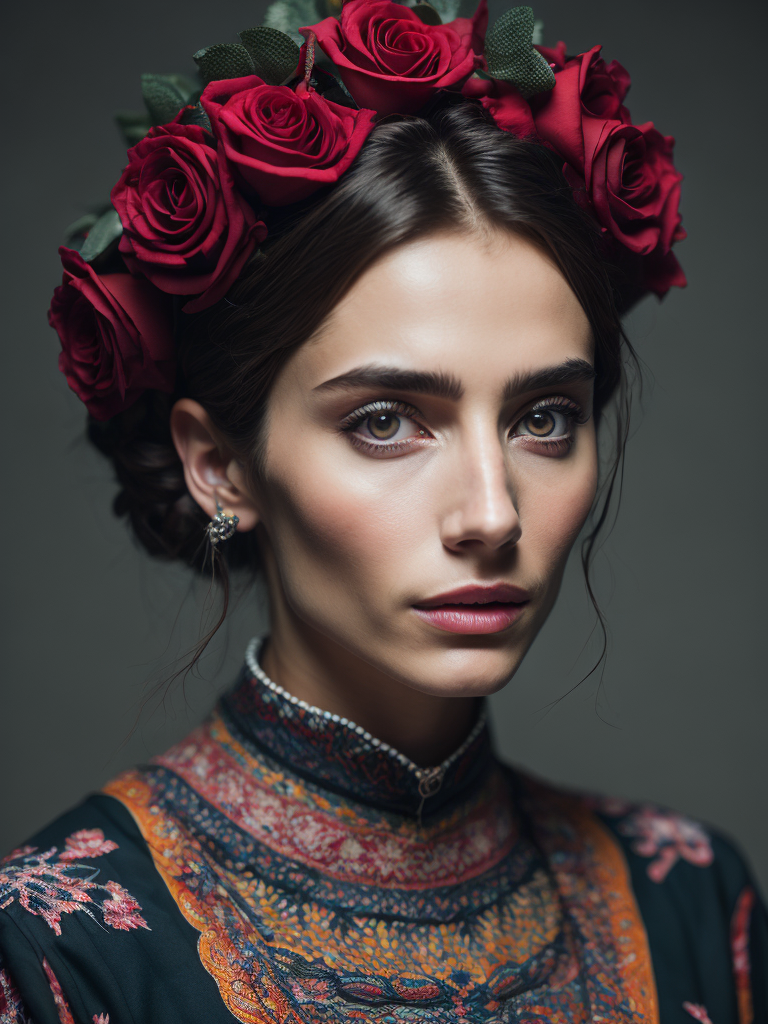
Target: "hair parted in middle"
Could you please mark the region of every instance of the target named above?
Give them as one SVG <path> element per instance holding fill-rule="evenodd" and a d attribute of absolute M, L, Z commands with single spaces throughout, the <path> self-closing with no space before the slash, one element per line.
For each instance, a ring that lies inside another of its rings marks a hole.
<path fill-rule="evenodd" d="M 291 354 L 313 336 L 357 279 L 377 260 L 400 245 L 440 232 L 513 232 L 536 244 L 558 267 L 579 300 L 591 325 L 595 346 L 595 414 L 597 418 L 622 381 L 624 357 L 634 355 L 623 335 L 610 263 L 595 221 L 576 203 L 556 157 L 545 148 L 502 131 L 481 107 L 465 102 L 438 107 L 425 116 L 391 119 L 374 127 L 352 169 L 333 187 L 302 203 L 270 210 L 268 240 L 244 269 L 225 300 L 199 314 L 181 315 L 177 326 L 178 374 L 175 395 L 147 392 L 127 410 L 105 422 L 91 420 L 89 434 L 96 446 L 113 461 L 121 489 L 115 501 L 115 512 L 128 517 L 138 539 L 153 555 L 180 560 L 200 570 L 206 562 L 205 516 L 188 494 L 180 461 L 170 438 L 170 408 L 178 397 L 191 397 L 205 407 L 215 426 L 257 485 L 262 463 L 265 418 L 271 385 Z M 239 533 L 228 542 L 223 556 L 231 567 L 258 568 L 258 551 L 253 534 Z M 620 415 L 613 471 L 620 457 L 626 417 Z"/>

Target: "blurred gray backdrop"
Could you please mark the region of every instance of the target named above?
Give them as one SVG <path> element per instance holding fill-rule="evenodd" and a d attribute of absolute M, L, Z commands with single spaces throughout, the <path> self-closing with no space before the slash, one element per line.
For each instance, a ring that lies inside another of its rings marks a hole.
<path fill-rule="evenodd" d="M 754 44 L 768 35 L 764 3 L 732 0 L 725 27 L 720 2 L 680 0 L 537 0 L 548 45 L 564 38 L 573 53 L 599 43 L 633 75 L 629 105 L 636 123 L 653 118 L 660 131 L 677 137 L 676 160 L 684 174 L 683 213 L 689 239 L 676 249 L 691 282 L 687 290 L 641 305 L 627 327 L 652 376 L 630 447 L 620 520 L 599 562 L 600 590 L 610 621 L 610 657 L 601 687 L 594 678 L 568 693 L 592 663 L 597 645 L 577 563 L 571 566 L 559 605 L 518 675 L 492 702 L 498 743 L 505 757 L 556 782 L 667 804 L 731 833 L 768 889 L 766 618 L 766 336 L 765 325 L 766 153 L 764 73 Z M 153 563 L 136 549 L 109 509 L 114 490 L 108 470 L 82 439 L 84 412 L 56 369 L 58 341 L 45 322 L 49 297 L 60 276 L 57 249 L 65 226 L 110 193 L 125 157 L 111 115 L 140 107 L 139 73 L 194 70 L 191 53 L 262 20 L 264 0 L 212 0 L 44 3 L 12 5 L 4 16 L 4 108 L 2 418 L 3 536 L 0 853 L 123 768 L 167 746 L 190 729 L 234 676 L 247 640 L 265 621 L 259 593 L 245 594 L 201 676 L 165 700 L 143 702 L 149 686 L 190 646 L 205 615 L 206 585 L 193 587 L 183 570 Z M 506 5 L 491 0 L 492 21 Z"/>

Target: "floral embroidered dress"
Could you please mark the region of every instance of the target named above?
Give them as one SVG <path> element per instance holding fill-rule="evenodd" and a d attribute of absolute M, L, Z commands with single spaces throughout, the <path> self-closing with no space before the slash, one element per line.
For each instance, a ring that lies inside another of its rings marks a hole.
<path fill-rule="evenodd" d="M 297 1024 L 316 1021 L 351 1024 L 756 1024 L 768 1022 L 768 920 L 741 859 L 725 841 L 693 822 L 657 808 L 589 799 L 550 788 L 497 762 L 483 717 L 460 749 L 438 768 L 424 771 L 353 724 L 297 701 L 263 676 L 252 652 L 242 678 L 203 726 L 151 764 L 125 773 L 0 862 L 0 1024 L 195 1024 Z"/>

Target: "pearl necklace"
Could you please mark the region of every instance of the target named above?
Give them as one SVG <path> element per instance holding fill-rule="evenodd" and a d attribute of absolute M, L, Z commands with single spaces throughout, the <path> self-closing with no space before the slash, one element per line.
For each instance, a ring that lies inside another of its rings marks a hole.
<path fill-rule="evenodd" d="M 487 719 L 486 709 L 482 708 L 477 722 L 464 742 L 438 766 L 427 768 L 419 766 L 402 753 L 347 718 L 323 710 L 295 697 L 267 676 L 259 664 L 258 657 L 265 639 L 255 636 L 248 645 L 246 652 L 246 663 L 253 676 L 272 692 L 289 703 L 336 726 L 349 730 L 373 748 L 394 759 L 414 774 L 418 781 L 418 791 L 423 803 L 427 798 L 435 795 L 440 789 L 447 770 L 468 749 L 485 727 Z"/>

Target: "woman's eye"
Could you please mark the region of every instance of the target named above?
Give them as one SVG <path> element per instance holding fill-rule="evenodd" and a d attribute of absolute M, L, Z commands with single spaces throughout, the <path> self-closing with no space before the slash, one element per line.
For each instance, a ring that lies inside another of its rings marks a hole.
<path fill-rule="evenodd" d="M 522 434 L 539 438 L 560 438 L 570 434 L 572 417 L 565 412 L 550 408 L 531 411 L 519 421 L 515 429 L 514 433 L 518 435 Z"/>
<path fill-rule="evenodd" d="M 398 441 L 419 433 L 418 427 L 409 417 L 390 411 L 381 411 L 364 419 L 358 428 L 362 433 L 381 441 Z"/>
<path fill-rule="evenodd" d="M 387 401 L 376 401 L 357 410 L 342 421 L 341 427 L 355 446 L 371 454 L 379 455 L 400 453 L 410 449 L 413 443 L 422 441 L 431 436 L 428 431 L 421 427 L 416 418 L 420 415 L 417 410 L 403 403 Z"/>

